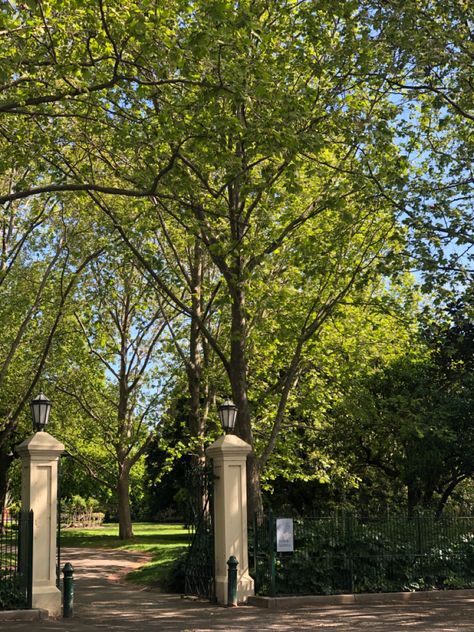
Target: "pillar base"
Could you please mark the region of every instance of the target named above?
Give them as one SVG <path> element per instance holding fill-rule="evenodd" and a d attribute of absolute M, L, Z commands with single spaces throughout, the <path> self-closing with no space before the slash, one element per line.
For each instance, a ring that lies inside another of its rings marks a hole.
<path fill-rule="evenodd" d="M 246 603 L 249 596 L 254 596 L 254 581 L 248 574 L 244 574 L 238 577 L 237 584 L 237 603 Z M 215 587 L 216 599 L 219 604 L 226 605 L 228 601 L 228 580 L 227 576 L 216 576 L 215 581 Z"/>
<path fill-rule="evenodd" d="M 36 608 L 46 610 L 50 618 L 57 618 L 61 616 L 61 593 L 58 588 L 50 586 L 40 587 L 36 586 L 32 598 L 32 608 Z"/>

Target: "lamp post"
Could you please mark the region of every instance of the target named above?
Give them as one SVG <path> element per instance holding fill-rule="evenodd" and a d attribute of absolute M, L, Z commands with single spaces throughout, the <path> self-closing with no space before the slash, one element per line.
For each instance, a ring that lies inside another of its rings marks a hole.
<path fill-rule="evenodd" d="M 224 430 L 225 434 L 229 434 L 234 431 L 237 413 L 237 407 L 231 399 L 227 399 L 224 403 L 220 405 L 218 410 L 221 423 Z"/>
<path fill-rule="evenodd" d="M 51 401 L 41 392 L 35 399 L 31 401 L 30 405 L 32 414 L 33 425 L 35 432 L 44 431 L 47 424 L 48 424 L 51 407 Z"/>

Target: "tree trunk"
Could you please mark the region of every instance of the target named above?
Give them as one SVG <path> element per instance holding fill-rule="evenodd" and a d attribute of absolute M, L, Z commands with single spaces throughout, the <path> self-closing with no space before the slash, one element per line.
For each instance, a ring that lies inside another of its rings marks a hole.
<path fill-rule="evenodd" d="M 246 350 L 246 324 L 244 306 L 244 295 L 242 289 L 238 288 L 232 294 L 231 349 L 230 375 L 233 399 L 238 409 L 238 413 L 236 425 L 236 434 L 254 448 L 250 410 L 248 399 Z M 248 511 L 250 517 L 255 512 L 262 511 L 263 506 L 260 483 L 260 473 L 256 456 L 252 452 L 247 458 L 247 479 Z"/>
<path fill-rule="evenodd" d="M 438 502 L 435 515 L 438 520 L 441 516 L 445 506 L 449 498 L 454 491 L 458 484 L 467 478 L 467 477 L 463 475 L 456 478 L 451 481 L 445 489 L 440 498 Z"/>
<path fill-rule="evenodd" d="M 420 503 L 421 495 L 419 490 L 417 486 L 412 483 L 408 483 L 407 488 L 407 501 L 408 517 L 413 518 L 416 509 Z"/>
<path fill-rule="evenodd" d="M 119 474 L 117 484 L 117 497 L 118 507 L 119 529 L 119 538 L 123 540 L 130 539 L 133 537 L 133 532 L 130 507 L 130 486 L 129 469 L 127 465 L 120 464 L 119 469 Z"/>
<path fill-rule="evenodd" d="M 131 298 L 127 291 L 123 297 L 122 314 L 119 327 L 120 337 L 120 363 L 118 384 L 119 388 L 119 396 L 117 417 L 119 442 L 117 453 L 118 470 L 117 489 L 117 495 L 119 526 L 119 538 L 125 540 L 133 537 L 130 506 L 130 464 L 127 460 L 127 451 L 126 446 L 130 430 L 128 419 L 129 393 L 127 357 L 130 326 L 130 310 Z"/>
<path fill-rule="evenodd" d="M 3 521 L 4 511 L 8 489 L 8 474 L 9 468 L 14 457 L 13 454 L 2 452 L 0 452 L 0 525 L 3 529 Z"/>
<path fill-rule="evenodd" d="M 191 318 L 190 331 L 190 350 L 189 363 L 187 372 L 190 408 L 189 409 L 188 426 L 192 439 L 198 439 L 196 453 L 192 456 L 193 464 L 197 466 L 204 463 L 205 458 L 204 443 L 204 426 L 201 412 L 202 350 L 202 336 L 198 320 L 202 318 L 202 276 L 203 270 L 201 245 L 196 242 L 194 250 L 193 264 L 191 274 L 192 286 L 191 290 L 193 314 Z"/>
<path fill-rule="evenodd" d="M 258 459 L 252 451 L 248 456 L 247 461 L 247 483 L 248 505 L 248 515 L 249 519 L 256 513 L 261 514 L 263 511 L 263 502 L 260 481 L 260 471 Z"/>

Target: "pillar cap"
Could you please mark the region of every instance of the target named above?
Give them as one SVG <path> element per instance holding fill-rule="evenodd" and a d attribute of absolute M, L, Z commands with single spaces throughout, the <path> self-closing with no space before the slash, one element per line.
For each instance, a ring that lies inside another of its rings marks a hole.
<path fill-rule="evenodd" d="M 45 456 L 58 456 L 65 451 L 65 445 L 45 431 L 41 432 L 37 432 L 29 437 L 15 448 L 20 457 L 31 455 L 41 454 Z"/>
<path fill-rule="evenodd" d="M 252 447 L 247 443 L 235 435 L 231 434 L 227 434 L 220 437 L 206 449 L 206 453 L 210 458 L 223 454 L 239 456 L 240 455 L 244 456 L 252 451 Z"/>

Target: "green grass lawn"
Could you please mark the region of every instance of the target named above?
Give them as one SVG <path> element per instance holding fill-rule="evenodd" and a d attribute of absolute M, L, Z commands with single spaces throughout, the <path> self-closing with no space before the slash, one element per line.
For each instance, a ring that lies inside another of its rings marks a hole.
<path fill-rule="evenodd" d="M 190 538 L 188 531 L 181 524 L 133 523 L 134 538 L 124 541 L 118 538 L 118 524 L 106 524 L 101 527 L 93 529 L 82 529 L 70 528 L 61 530 L 61 545 L 65 547 L 73 547 L 110 548 L 148 553 L 152 555 L 152 561 L 144 566 L 128 574 L 127 579 L 136 583 L 155 586 L 165 589 L 169 588 L 170 575 L 174 563 L 183 555 Z"/>

